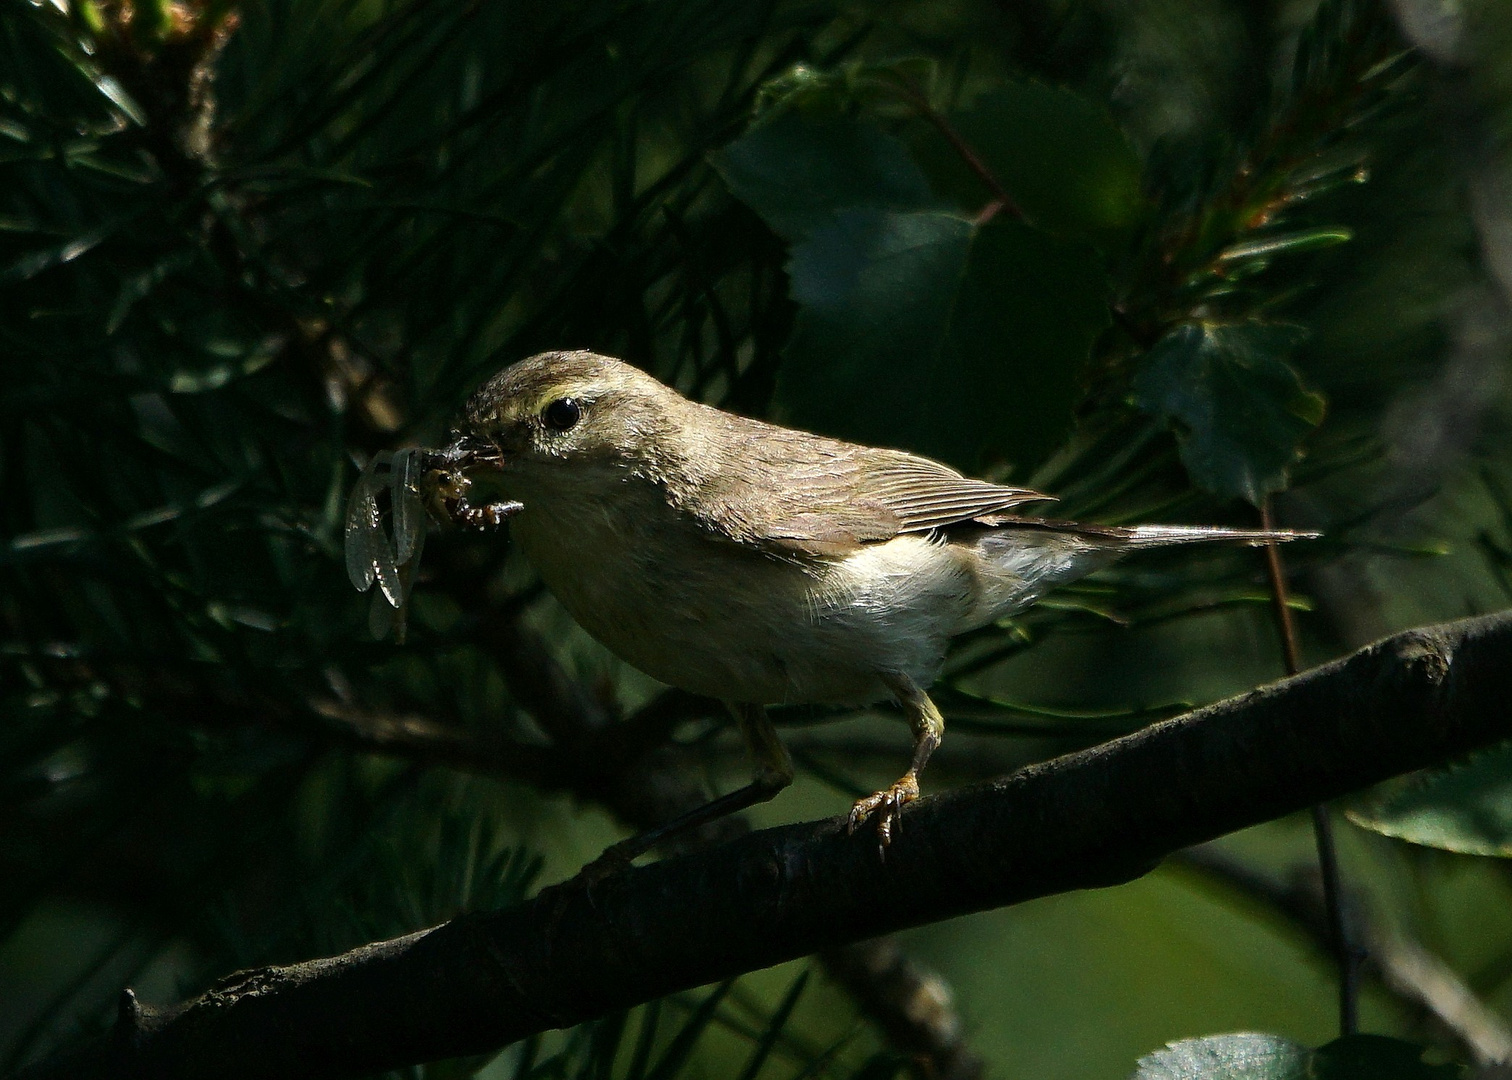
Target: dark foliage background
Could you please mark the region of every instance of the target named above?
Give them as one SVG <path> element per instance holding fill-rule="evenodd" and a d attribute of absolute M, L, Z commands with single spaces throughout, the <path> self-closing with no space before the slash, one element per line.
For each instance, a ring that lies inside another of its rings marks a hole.
<path fill-rule="evenodd" d="M 439 443 L 470 387 L 505 364 L 545 348 L 587 347 L 629 359 L 703 400 L 844 436 L 907 447 L 1060 494 L 1066 517 L 1256 524 L 1260 505 L 1327 538 L 1286 552 L 1307 659 L 1325 659 L 1392 629 L 1506 606 L 1512 594 L 1512 489 L 1507 362 L 1512 339 L 1512 17 L 1496 0 L 1395 1 L 903 3 L 434 0 L 0 0 L 0 999 L 0 1055 L 14 1067 L 106 1024 L 121 986 L 164 1004 L 239 966 L 302 959 L 511 901 L 570 873 L 618 835 L 743 777 L 738 742 L 715 706 L 663 691 L 575 629 L 500 535 L 435 534 L 412 598 L 407 641 L 377 640 L 341 566 L 343 500 L 375 451 Z M 1335 1035 L 1334 972 L 1316 926 L 1311 836 L 1305 821 L 1275 821 L 1113 891 L 1059 897 L 914 933 L 903 946 L 955 989 L 944 1013 L 993 1076 L 1120 1077 L 1168 1040 L 1246 1029 L 1317 1047 Z M 1280 675 L 1284 662 L 1262 558 L 1245 549 L 1134 560 L 960 643 L 937 694 L 950 725 L 926 786 L 999 773 Z M 1371 950 L 1361 1026 L 1472 1064 L 1512 1044 L 1512 756 L 1504 749 L 1450 773 L 1371 794 L 1335 815 L 1356 931 Z M 834 957 L 821 978 L 797 964 L 417 1076 L 869 1076 L 950 1070 L 910 1050 Z M 837 813 L 901 769 L 908 735 L 894 715 L 781 713 L 802 776 L 756 823 Z M 1432 973 L 1482 1009 L 1467 1027 L 1425 993 Z M 1267 1043 L 1287 1068 L 1313 1067 L 1300 1045 Z M 1393 1050 L 1400 1075 L 1436 1075 Z"/>

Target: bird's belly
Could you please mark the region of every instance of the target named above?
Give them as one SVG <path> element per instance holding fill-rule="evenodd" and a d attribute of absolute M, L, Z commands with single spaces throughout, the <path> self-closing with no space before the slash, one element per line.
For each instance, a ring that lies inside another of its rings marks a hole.
<path fill-rule="evenodd" d="M 659 681 L 721 699 L 768 704 L 795 703 L 859 704 L 886 697 L 883 674 L 904 674 L 923 686 L 934 680 L 947 644 L 967 611 L 965 573 L 920 536 L 900 537 L 836 559 L 787 561 L 710 537 L 690 526 L 648 534 L 631 515 L 534 516 L 527 510 L 514 521 L 516 538 L 550 589 L 584 628 L 626 661 Z"/>

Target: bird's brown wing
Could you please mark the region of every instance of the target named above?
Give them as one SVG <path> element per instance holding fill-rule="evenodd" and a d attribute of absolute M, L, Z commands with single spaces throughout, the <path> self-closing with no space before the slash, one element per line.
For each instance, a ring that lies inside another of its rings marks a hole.
<path fill-rule="evenodd" d="M 1027 502 L 1054 500 L 1051 496 L 1028 489 L 1001 485 L 967 477 L 938 462 L 894 451 L 889 462 L 874 464 L 857 483 L 858 501 L 881 507 L 897 519 L 899 533 L 920 532 L 968 521 L 990 521 L 995 516 Z"/>
<path fill-rule="evenodd" d="M 900 451 L 860 446 L 746 421 L 753 429 L 739 458 L 722 463 L 715 476 L 705 475 L 688 509 L 725 537 L 779 554 L 837 555 L 905 533 L 925 532 L 964 522 L 992 523 L 994 518 L 1024 503 L 1054 498 L 1034 491 L 970 478 L 941 463 Z"/>

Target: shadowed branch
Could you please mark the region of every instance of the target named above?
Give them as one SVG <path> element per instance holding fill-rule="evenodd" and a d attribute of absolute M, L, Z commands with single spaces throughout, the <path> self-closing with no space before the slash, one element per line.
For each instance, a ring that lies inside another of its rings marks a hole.
<path fill-rule="evenodd" d="M 237 973 L 185 1005 L 157 1013 L 128 1000 L 113 1034 L 23 1073 L 30 1080 L 55 1077 L 336 1077 L 490 1050 L 530 1034 L 879 934 L 1077 888 L 1112 886 L 1138 877 L 1172 852 L 1512 736 L 1512 612 L 1398 634 L 1337 662 L 997 781 L 922 800 L 904 814 L 902 835 L 880 862 L 869 837 L 847 836 L 841 819 L 779 827 L 597 880 L 572 880 L 512 909 L 463 917 L 438 927 L 309 963 Z"/>

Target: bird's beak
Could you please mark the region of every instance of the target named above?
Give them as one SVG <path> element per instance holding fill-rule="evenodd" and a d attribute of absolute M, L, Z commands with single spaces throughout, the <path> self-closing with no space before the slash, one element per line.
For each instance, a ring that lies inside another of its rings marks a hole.
<path fill-rule="evenodd" d="M 504 456 L 502 450 L 495 444 L 474 434 L 454 431 L 452 441 L 438 453 L 441 463 L 461 471 L 479 465 L 487 465 L 496 468 L 503 468 Z"/>

